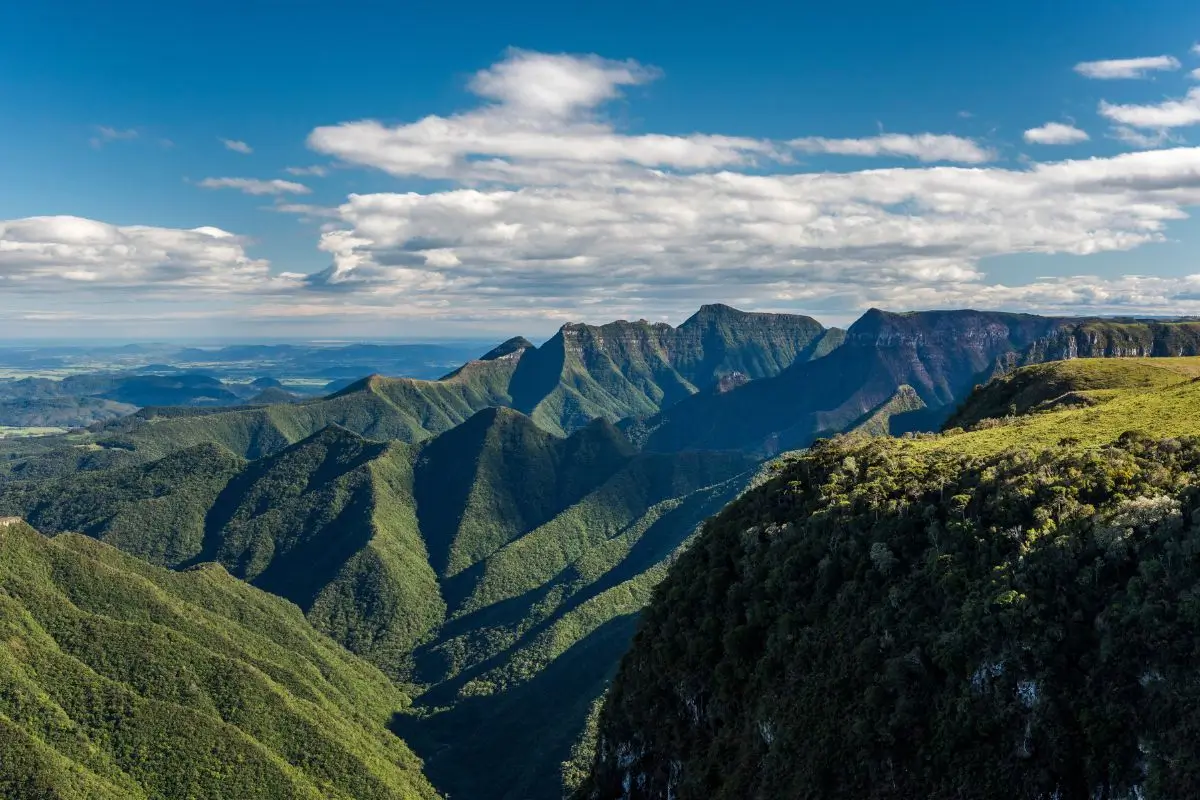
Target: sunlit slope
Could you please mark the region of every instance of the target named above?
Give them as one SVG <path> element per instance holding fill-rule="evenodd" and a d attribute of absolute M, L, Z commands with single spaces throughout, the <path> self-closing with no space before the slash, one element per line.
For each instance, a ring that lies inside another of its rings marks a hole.
<path fill-rule="evenodd" d="M 0 796 L 18 798 L 281 798 L 345 798 L 434 798 L 410 749 L 386 730 L 387 721 L 409 702 L 381 673 L 312 629 L 296 606 L 241 583 L 215 564 L 178 574 L 155 568 L 88 537 L 65 534 L 50 540 L 20 522 L 0 521 L 0 780 Z"/>
<path fill-rule="evenodd" d="M 946 423 L 947 427 L 969 427 L 986 418 L 1002 418 L 1050 408 L 1053 403 L 1070 404 L 1074 394 L 1107 389 L 1142 389 L 1159 388 L 1182 383 L 1200 374 L 1200 359 L 1193 357 L 1173 358 L 1091 358 L 1052 362 L 1026 367 L 977 387 Z"/>
<path fill-rule="evenodd" d="M 917 451 L 936 450 L 982 455 L 1013 448 L 1045 448 L 1061 445 L 1094 447 L 1111 442 L 1130 429 L 1157 438 L 1200 435 L 1200 384 L 1192 376 L 1200 374 L 1200 358 L 1147 359 L 1089 359 L 1028 367 L 977 391 L 958 412 L 962 419 L 974 419 L 974 429 L 966 432 L 954 427 L 944 436 L 918 438 L 909 445 Z M 1014 403 L 1020 410 L 1016 416 L 991 417 L 989 413 L 1004 413 Z"/>
<path fill-rule="evenodd" d="M 507 404 L 506 383 L 512 368 L 496 369 L 466 369 L 442 381 L 423 381 L 372 376 L 329 397 L 318 400 L 204 414 L 182 413 L 166 410 L 147 409 L 121 423 L 113 425 L 96 440 L 104 446 L 127 446 L 144 458 L 157 458 L 179 448 L 215 442 L 246 458 L 257 458 L 277 452 L 331 425 L 337 425 L 374 440 L 418 441 L 454 427 L 482 408 Z"/>

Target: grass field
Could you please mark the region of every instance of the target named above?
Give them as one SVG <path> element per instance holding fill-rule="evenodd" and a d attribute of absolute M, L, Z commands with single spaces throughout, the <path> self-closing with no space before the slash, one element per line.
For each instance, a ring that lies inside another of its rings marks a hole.
<path fill-rule="evenodd" d="M 22 438 L 55 435 L 67 433 L 67 429 L 59 427 L 18 427 L 0 426 L 0 439 L 11 438 Z"/>
<path fill-rule="evenodd" d="M 1020 370 L 1011 377 L 1016 380 L 1024 373 L 1054 371 L 1054 379 L 1068 379 L 1073 387 L 1087 386 L 1092 388 L 1072 389 L 1073 393 L 1095 403 L 1091 406 L 1036 413 L 999 419 L 993 427 L 963 432 L 954 430 L 940 436 L 915 438 L 908 443 L 916 452 L 949 451 L 982 456 L 1014 448 L 1076 447 L 1093 448 L 1110 443 L 1126 431 L 1138 430 L 1158 439 L 1200 434 L 1200 358 L 1156 358 L 1152 359 L 1085 359 L 1041 365 Z"/>

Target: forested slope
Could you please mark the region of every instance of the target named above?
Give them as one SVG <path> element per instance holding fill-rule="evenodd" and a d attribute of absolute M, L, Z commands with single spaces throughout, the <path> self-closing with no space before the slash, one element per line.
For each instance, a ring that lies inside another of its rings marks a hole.
<path fill-rule="evenodd" d="M 16 798 L 223 798 L 402 799 L 436 797 L 412 752 L 386 729 L 389 718 L 410 701 L 377 670 L 311 628 L 296 607 L 237 580 L 216 564 L 176 574 L 157 568 L 86 537 L 66 533 L 50 540 L 17 520 L 0 520 L 0 751 L 0 796 Z"/>
<path fill-rule="evenodd" d="M 711 521 L 657 589 L 600 717 L 598 759 L 582 796 L 597 798 L 1002 798 L 1189 797 L 1200 791 L 1200 767 L 1193 740 L 1200 710 L 1200 609 L 1192 599 L 1200 586 L 1200 383 L 1143 380 L 1144 364 L 1124 360 L 1103 379 L 1105 400 L 1092 407 L 1040 412 L 976 430 L 902 439 L 848 437 L 823 443 L 785 465 L 771 481 L 742 497 Z M 1045 369 L 1018 379 L 1028 388 Z"/>
<path fill-rule="evenodd" d="M 50 480 L 10 482 L 0 489 L 0 512 L 24 516 L 51 532 L 72 530 L 86 533 L 165 567 L 180 568 L 217 561 L 233 575 L 298 604 L 312 624 L 420 694 L 419 713 L 396 722 L 429 760 L 440 787 L 483 797 L 551 797 L 558 793 L 558 770 L 632 633 L 632 621 L 670 560 L 703 521 L 736 495 L 755 474 L 755 460 L 739 453 L 639 454 L 615 427 L 601 419 L 565 438 L 552 435 L 515 410 L 491 407 L 436 437 L 414 444 L 373 441 L 334 425 L 268 456 L 248 462 L 216 444 L 200 444 L 147 463 L 85 472 Z M 487 768 L 464 772 L 468 760 Z"/>

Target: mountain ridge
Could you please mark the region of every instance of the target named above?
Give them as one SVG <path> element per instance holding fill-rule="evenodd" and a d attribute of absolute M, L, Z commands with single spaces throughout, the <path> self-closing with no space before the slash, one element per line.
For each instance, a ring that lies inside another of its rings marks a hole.
<path fill-rule="evenodd" d="M 967 310 L 895 313 L 872 308 L 848 329 L 843 344 L 824 358 L 795 364 L 774 377 L 753 381 L 721 394 L 695 395 L 656 415 L 627 425 L 631 437 L 649 449 L 738 448 L 767 454 L 805 446 L 818 437 L 843 430 L 908 384 L 926 407 L 906 420 L 900 414 L 895 431 L 938 428 L 975 386 L 1021 366 L 1059 358 L 1135 354 L 1200 354 L 1200 324 L 1193 322 L 1129 322 L 1087 318 L 1053 317 Z"/>
<path fill-rule="evenodd" d="M 566 438 L 549 433 L 513 408 L 485 408 L 450 430 L 418 443 L 372 441 L 336 423 L 249 463 L 217 443 L 202 443 L 152 461 L 50 480 L 7 484 L 0 492 L 0 512 L 31 516 L 50 532 L 77 529 L 167 567 L 182 569 L 215 562 L 234 576 L 295 603 L 314 626 L 422 697 L 418 705 L 394 723 L 432 764 L 440 785 L 453 792 L 493 791 L 455 767 L 463 752 L 481 746 L 485 730 L 504 730 L 507 743 L 490 747 L 495 774 L 508 773 L 506 799 L 553 796 L 558 771 L 632 631 L 631 622 L 670 558 L 683 547 L 700 523 L 748 484 L 756 470 L 756 459 L 737 453 L 640 454 L 609 421 L 599 418 Z M 532 708 L 544 721 L 545 728 L 531 728 L 524 715 Z M 559 658 L 576 659 L 592 654 L 565 673 Z M 552 713 L 540 696 L 561 705 Z"/>
<path fill-rule="evenodd" d="M 389 715 L 407 706 L 409 699 L 375 669 L 315 631 L 292 604 L 248 586 L 212 563 L 172 574 L 90 538 L 70 533 L 48 539 L 18 519 L 0 524 L 0 674 L 5 687 L 0 700 L 0 792 L 7 797 L 55 797 L 74 800 L 174 797 L 324 798 L 402 800 L 436 798 L 412 752 L 386 729 Z"/>

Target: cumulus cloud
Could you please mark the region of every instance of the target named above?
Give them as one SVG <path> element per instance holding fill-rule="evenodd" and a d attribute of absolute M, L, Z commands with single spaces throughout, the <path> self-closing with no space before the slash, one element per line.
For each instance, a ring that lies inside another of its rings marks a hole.
<path fill-rule="evenodd" d="M 1038 127 L 1026 130 L 1023 135 L 1025 141 L 1032 144 L 1053 145 L 1062 145 L 1075 144 L 1088 141 L 1090 137 L 1086 132 L 1071 125 L 1053 122 Z"/>
<path fill-rule="evenodd" d="M 126 141 L 137 139 L 140 135 L 139 131 L 133 128 L 127 129 L 119 129 L 108 126 L 95 126 L 96 135 L 89 140 L 90 145 L 94 148 L 98 149 L 102 148 L 105 144 L 115 141 Z"/>
<path fill-rule="evenodd" d="M 286 167 L 284 171 L 293 176 L 306 176 L 325 177 L 328 173 L 327 167 L 317 165 L 306 167 Z"/>
<path fill-rule="evenodd" d="M 618 97 L 620 86 L 631 86 L 645 83 L 658 77 L 659 71 L 630 60 L 618 61 L 592 56 L 535 53 L 511 48 L 505 60 L 476 74 L 470 82 L 469 88 L 481 97 L 496 101 L 511 111 L 540 117 L 569 118 L 581 109 L 591 109 L 603 102 Z"/>
<path fill-rule="evenodd" d="M 802 138 L 783 143 L 747 137 L 696 133 L 688 135 L 623 134 L 598 114 L 601 105 L 619 98 L 623 88 L 644 84 L 660 77 L 660 71 L 630 60 L 616 61 L 593 56 L 550 54 L 511 50 L 503 61 L 476 74 L 467 85 L 485 103 L 479 108 L 448 117 L 429 116 L 415 122 L 394 126 L 367 120 L 317 128 L 309 135 L 309 147 L 351 163 L 378 168 L 397 176 L 515 184 L 549 184 L 584 175 L 641 168 L 696 171 L 790 163 L 793 151 L 872 156 L 900 156 L 926 161 L 986 162 L 994 155 L 970 139 L 940 134 L 887 134 L 860 139 Z"/>
<path fill-rule="evenodd" d="M 556 180 L 564 173 L 627 165 L 694 170 L 746 165 L 777 155 L 775 144 L 746 137 L 698 134 L 682 136 L 621 134 L 595 114 L 598 106 L 619 97 L 621 88 L 645 83 L 658 77 L 658 71 L 631 61 L 615 61 L 598 57 L 534 53 L 514 49 L 498 64 L 475 74 L 468 87 L 486 102 L 479 108 L 449 117 L 429 116 L 409 124 L 390 127 L 372 119 L 317 128 L 308 136 L 311 148 L 351 163 L 376 167 L 398 176 L 522 182 Z"/>
<path fill-rule="evenodd" d="M 320 247 L 331 255 L 331 268 L 307 279 L 313 290 L 344 293 L 465 314 L 467 309 L 580 309 L 582 297 L 609 308 L 662 309 L 686 298 L 748 297 L 792 302 L 840 297 L 852 307 L 866 302 L 919 303 L 923 292 L 963 292 L 967 303 L 1022 297 L 1017 289 L 990 288 L 980 260 L 1009 253 L 1086 254 L 1130 249 L 1163 239 L 1166 223 L 1185 217 L 1184 207 L 1200 203 L 1200 149 L 1179 149 L 1033 166 L 1029 169 L 939 167 L 875 170 L 862 172 L 755 175 L 723 171 L 688 175 L 648 171 L 580 184 L 489 189 L 465 188 L 429 193 L 352 195 L 338 211 L 344 227 L 324 233 Z M 1081 283 L 1065 295 L 1062 282 L 1046 282 L 1038 291 L 1050 298 L 1083 297 Z"/>
<path fill-rule="evenodd" d="M 226 149 L 243 154 L 249 154 L 253 153 L 252 147 L 243 141 L 220 138 L 219 141 L 224 145 Z"/>
<path fill-rule="evenodd" d="M 1101 102 L 1099 109 L 1101 115 L 1119 124 L 1138 128 L 1167 129 L 1200 124 L 1200 87 L 1190 89 L 1184 98 L 1167 100 L 1158 104 L 1139 105 L 1135 104 L 1123 105 Z"/>
<path fill-rule="evenodd" d="M 792 140 L 787 144 L 803 152 L 873 157 L 880 156 L 911 157 L 923 162 L 944 161 L 966 163 L 983 163 L 994 159 L 995 154 L 972 140 L 952 135 L 925 134 L 916 135 L 888 134 L 856 139 L 832 139 L 817 137 L 806 137 Z"/>
<path fill-rule="evenodd" d="M 1088 78 L 1106 80 L 1119 79 L 1141 79 L 1149 77 L 1154 72 L 1178 70 L 1181 66 L 1179 60 L 1171 56 L 1162 55 L 1160 56 L 1095 61 L 1078 63 L 1074 68 L 1076 72 Z"/>
<path fill-rule="evenodd" d="M 129 290 L 170 289 L 202 290 L 218 293 L 259 290 L 277 281 L 269 275 L 269 263 L 246 255 L 243 238 L 214 227 L 180 229 L 143 226 L 119 226 L 72 216 L 46 216 L 0 221 L 0 294 L 106 290 L 114 288 Z"/>
<path fill-rule="evenodd" d="M 468 81 L 478 101 L 462 113 L 394 125 L 365 120 L 318 128 L 308 138 L 313 150 L 405 178 L 432 178 L 410 191 L 353 194 L 333 209 L 283 199 L 309 190 L 300 183 L 212 177 L 199 185 L 276 196 L 273 208 L 321 222 L 320 247 L 329 266 L 312 274 L 269 275 L 264 264 L 246 256 L 240 241 L 209 237 L 201 242 L 237 246 L 218 262 L 257 264 L 257 277 L 237 284 L 256 295 L 244 314 L 271 320 L 419 319 L 426 322 L 466 320 L 544 325 L 548 320 L 679 317 L 702 302 L 721 301 L 757 308 L 827 310 L 843 318 L 870 305 L 898 308 L 965 305 L 1074 313 L 1180 313 L 1200 311 L 1200 279 L 1088 276 L 1088 260 L 1053 259 L 1047 277 L 1013 286 L 988 273 L 991 258 L 1016 254 L 1077 256 L 1133 249 L 1159 241 L 1200 202 L 1200 148 L 1181 147 L 1049 163 L 1005 164 L 974 140 L 937 134 L 883 134 L 848 140 L 806 136 L 777 141 L 703 132 L 680 135 L 622 132 L 603 113 L 624 93 L 658 78 L 658 71 L 631 61 L 515 51 Z M 121 280 L 123 262 L 154 250 L 135 241 L 96 247 L 46 235 L 44 252 L 64 254 L 55 274 L 95 272 L 97 284 Z M 795 155 L 810 152 L 910 158 L 919 163 L 849 172 L 814 171 Z M 1042 143 L 1080 135 L 1060 122 L 1027 131 L 1027 141 Z M 1111 118 L 1126 143 L 1168 133 Z M 156 275 L 165 259 L 151 257 L 145 269 Z M 0 241 L 0 257 L 13 248 Z"/>
<path fill-rule="evenodd" d="M 199 182 L 199 187 L 213 189 L 229 188 L 236 189 L 246 194 L 257 195 L 309 194 L 312 190 L 300 183 L 278 179 L 265 180 L 245 178 L 224 177 L 220 178 L 207 178 Z"/>

